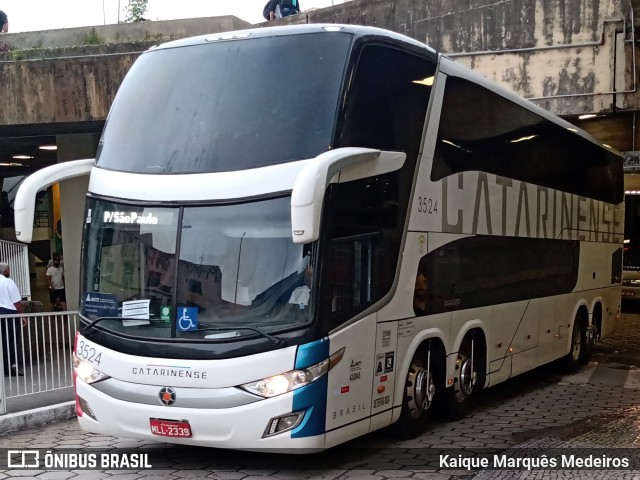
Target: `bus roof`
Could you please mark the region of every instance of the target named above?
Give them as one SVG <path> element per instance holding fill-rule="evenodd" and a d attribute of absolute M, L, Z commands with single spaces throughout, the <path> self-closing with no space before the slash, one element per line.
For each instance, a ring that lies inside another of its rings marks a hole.
<path fill-rule="evenodd" d="M 427 52 L 435 61 L 438 52 L 425 44 L 404 35 L 387 30 L 375 27 L 353 25 L 331 24 L 304 24 L 302 25 L 291 25 L 257 28 L 210 34 L 176 40 L 153 46 L 150 50 L 181 47 L 202 44 L 209 42 L 229 41 L 248 38 L 257 38 L 327 32 L 340 32 L 350 34 L 355 38 L 368 37 L 368 39 L 400 44 L 405 48 L 414 49 L 423 53 Z"/>

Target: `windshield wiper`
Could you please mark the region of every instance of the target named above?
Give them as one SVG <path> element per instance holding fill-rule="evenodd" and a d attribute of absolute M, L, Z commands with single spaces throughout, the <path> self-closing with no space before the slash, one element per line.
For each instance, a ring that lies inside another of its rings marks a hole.
<path fill-rule="evenodd" d="M 273 342 L 275 346 L 279 347 L 284 345 L 284 341 L 278 338 L 263 331 L 256 327 L 239 326 L 237 327 L 222 327 L 199 329 L 195 331 L 226 331 L 249 330 L 255 332 L 259 334 Z"/>
<path fill-rule="evenodd" d="M 200 329 L 194 330 L 199 332 L 208 331 L 228 331 L 247 330 L 255 332 L 268 339 L 273 342 L 275 346 L 279 347 L 285 345 L 284 341 L 263 331 L 256 327 L 238 326 L 240 327 L 220 327 Z M 79 330 L 80 333 L 84 335 L 84 333 L 95 325 L 103 320 L 124 320 L 127 318 L 119 317 L 100 317 L 83 326 Z"/>
<path fill-rule="evenodd" d="M 84 333 L 95 325 L 103 320 L 121 320 L 124 318 L 120 317 L 99 317 L 84 326 L 82 326 L 79 330 L 79 332 L 84 335 Z"/>

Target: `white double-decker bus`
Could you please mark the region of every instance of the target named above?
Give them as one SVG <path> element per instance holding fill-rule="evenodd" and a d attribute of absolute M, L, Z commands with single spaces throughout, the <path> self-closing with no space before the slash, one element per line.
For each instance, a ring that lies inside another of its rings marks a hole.
<path fill-rule="evenodd" d="M 34 192 L 53 182 L 76 175 L 90 175 L 83 240 L 80 295 L 81 327 L 76 339 L 74 364 L 78 420 L 84 430 L 111 435 L 235 449 L 304 451 L 327 448 L 394 423 L 404 435 L 423 433 L 432 410 L 456 419 L 467 412 L 475 392 L 558 358 L 574 369 L 587 362 L 596 340 L 612 332 L 620 313 L 623 225 L 623 174 L 620 156 L 569 124 L 409 38 L 376 28 L 340 25 L 305 25 L 255 29 L 174 41 L 142 53 L 123 81 L 107 119 L 96 159 L 55 165 L 22 186 L 16 201 L 16 230 L 28 241 Z"/>

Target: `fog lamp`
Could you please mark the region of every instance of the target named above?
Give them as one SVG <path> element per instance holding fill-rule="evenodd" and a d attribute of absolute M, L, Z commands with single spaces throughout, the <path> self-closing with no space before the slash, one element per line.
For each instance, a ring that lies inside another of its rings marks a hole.
<path fill-rule="evenodd" d="M 97 419 L 94 413 L 86 400 L 79 396 L 78 395 L 78 400 L 83 413 L 87 415 L 94 420 L 97 421 Z"/>
<path fill-rule="evenodd" d="M 272 418 L 268 423 L 262 438 L 264 438 L 279 434 L 296 428 L 301 422 L 304 417 L 304 412 L 297 412 L 283 416 Z"/>

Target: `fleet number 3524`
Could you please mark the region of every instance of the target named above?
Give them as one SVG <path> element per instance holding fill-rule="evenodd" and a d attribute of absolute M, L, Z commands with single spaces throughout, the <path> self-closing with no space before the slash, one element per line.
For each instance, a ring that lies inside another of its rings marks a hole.
<path fill-rule="evenodd" d="M 100 366 L 101 358 L 101 352 L 97 351 L 96 348 L 86 344 L 84 341 L 80 340 L 77 345 L 76 355 L 83 359 Z"/>
<path fill-rule="evenodd" d="M 417 202 L 417 208 L 419 213 L 433 214 L 438 212 L 438 201 L 431 198 L 423 197 L 418 197 Z"/>

